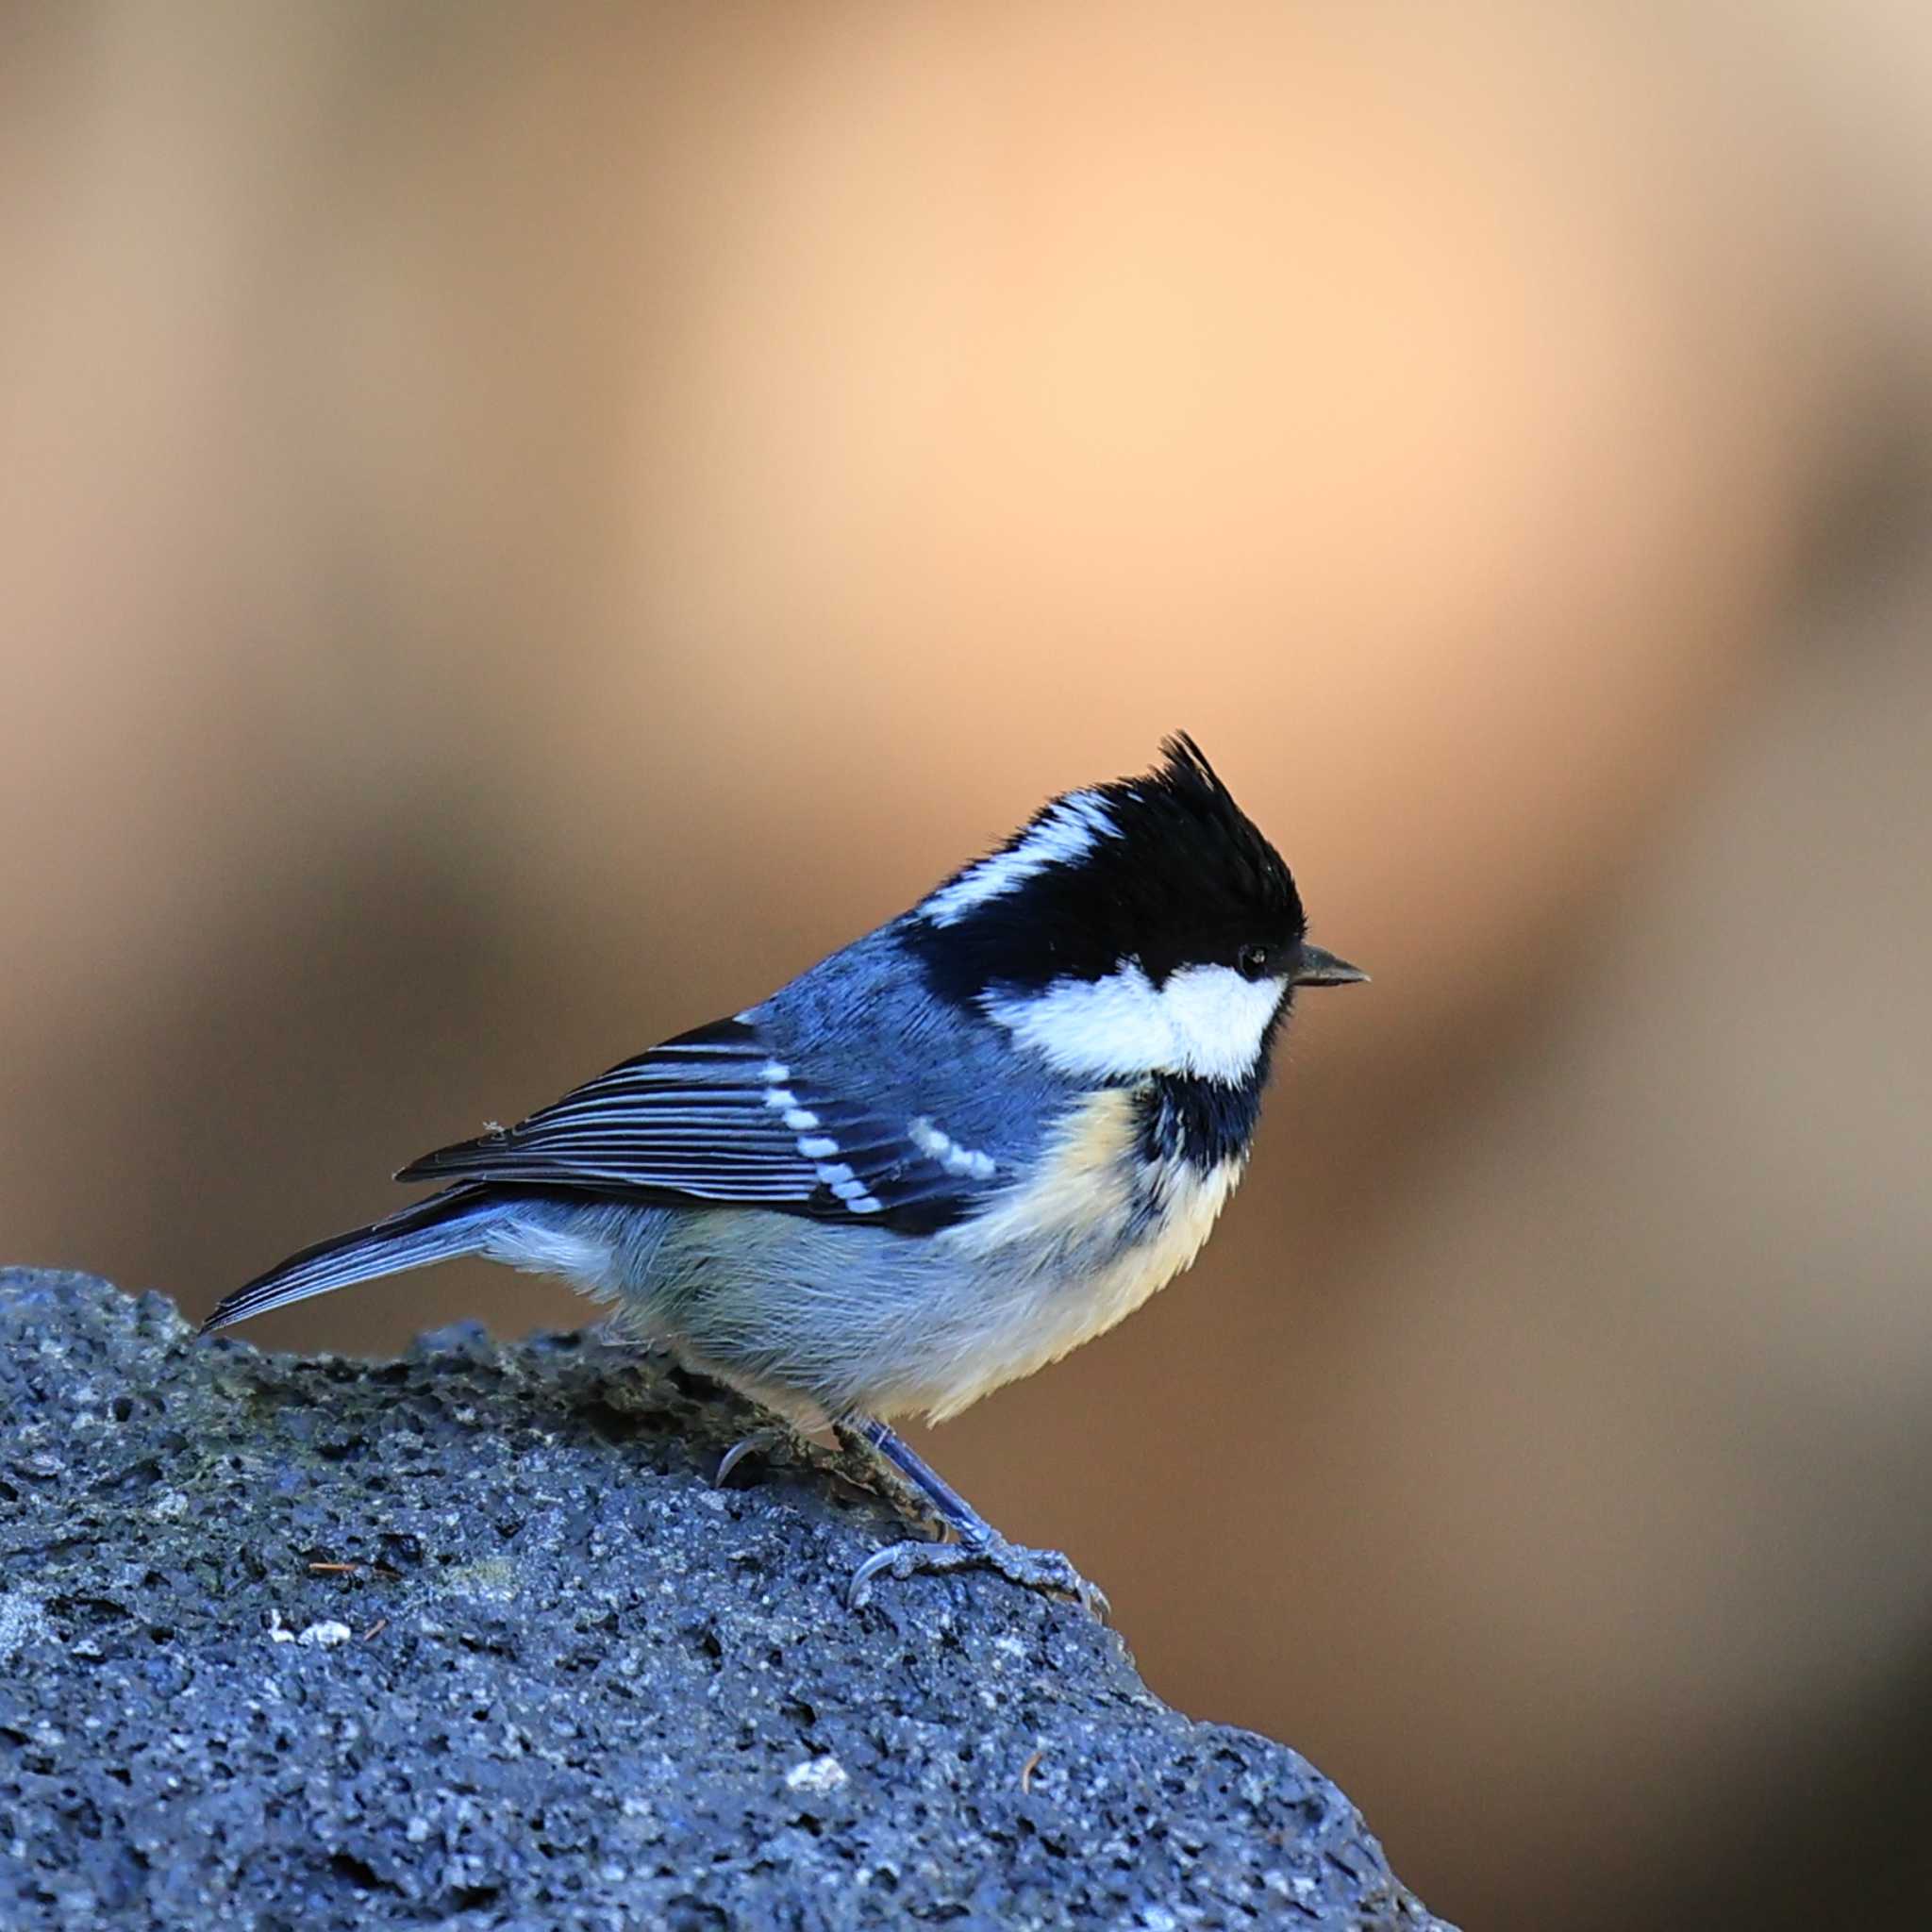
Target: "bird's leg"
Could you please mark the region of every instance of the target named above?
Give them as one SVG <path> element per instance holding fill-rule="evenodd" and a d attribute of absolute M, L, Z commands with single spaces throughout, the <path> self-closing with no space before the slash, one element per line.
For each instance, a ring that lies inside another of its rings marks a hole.
<path fill-rule="evenodd" d="M 856 1485 L 883 1494 L 902 1515 L 939 1524 L 939 1548 L 949 1533 L 964 1544 L 984 1543 L 997 1533 L 887 1424 L 861 1416 L 831 1424 L 842 1453 L 846 1474 Z"/>
<path fill-rule="evenodd" d="M 918 1572 L 941 1572 L 969 1567 L 988 1567 L 1021 1585 L 1073 1595 L 1100 1621 L 1107 1621 L 1109 1607 L 1105 1594 L 1080 1575 L 1063 1553 L 1020 1547 L 1008 1541 L 888 1425 L 871 1417 L 853 1416 L 834 1425 L 842 1444 L 891 1474 L 893 1490 L 907 1489 L 958 1538 L 956 1542 L 898 1541 L 876 1552 L 857 1569 L 848 1587 L 848 1603 L 858 1608 L 869 1599 L 873 1580 L 887 1573 L 903 1579 Z"/>

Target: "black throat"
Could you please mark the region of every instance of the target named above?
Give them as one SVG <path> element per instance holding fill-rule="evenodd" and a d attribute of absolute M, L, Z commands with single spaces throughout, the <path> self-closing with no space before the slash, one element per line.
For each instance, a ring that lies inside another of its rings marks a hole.
<path fill-rule="evenodd" d="M 1157 1076 L 1145 1096 L 1141 1119 L 1142 1152 L 1154 1161 L 1183 1160 L 1205 1172 L 1228 1160 L 1246 1157 L 1259 1115 L 1266 1073 L 1265 1059 L 1243 1082 L 1233 1084 L 1172 1074 Z"/>

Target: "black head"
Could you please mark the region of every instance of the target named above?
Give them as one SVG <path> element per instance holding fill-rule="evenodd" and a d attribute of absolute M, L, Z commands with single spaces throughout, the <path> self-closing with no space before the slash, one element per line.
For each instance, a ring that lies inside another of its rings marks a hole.
<path fill-rule="evenodd" d="M 1064 982 L 1104 980 L 1132 961 L 1157 991 L 1183 966 L 1224 966 L 1254 981 L 1315 979 L 1324 969 L 1361 976 L 1305 945 L 1306 917 L 1292 876 L 1277 852 L 1238 805 L 1192 740 L 1182 733 L 1164 741 L 1162 761 L 1149 774 L 1066 794 L 1047 805 L 993 854 L 963 869 L 908 915 L 903 930 L 923 956 L 939 991 L 966 1003 L 993 991 L 1025 992 Z"/>

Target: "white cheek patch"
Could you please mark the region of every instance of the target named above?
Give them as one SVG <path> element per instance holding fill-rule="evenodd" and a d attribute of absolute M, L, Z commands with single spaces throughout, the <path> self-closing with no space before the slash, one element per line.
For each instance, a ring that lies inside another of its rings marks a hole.
<path fill-rule="evenodd" d="M 1168 1013 L 1182 1062 L 1176 1071 L 1233 1084 L 1252 1074 L 1260 1057 L 1264 1040 L 1285 995 L 1288 981 L 1282 976 L 1251 981 L 1232 968 L 1216 965 L 1190 965 L 1172 973 L 1158 995 Z"/>
<path fill-rule="evenodd" d="M 1128 1076 L 1165 1066 L 1173 1052 L 1173 1036 L 1157 991 L 1138 964 L 1132 963 L 1097 981 L 1062 980 L 1036 993 L 1003 994 L 990 991 L 982 1001 L 989 1017 L 1009 1029 L 1018 1044 L 1037 1051 L 1062 1071 L 1094 1078 Z"/>
<path fill-rule="evenodd" d="M 989 994 L 984 1004 L 989 1016 L 1010 1030 L 1018 1043 L 1039 1052 L 1061 1071 L 1084 1077 L 1129 1078 L 1151 1074 L 1174 1074 L 1236 1083 L 1255 1071 L 1266 1035 L 1287 989 L 1284 977 L 1249 981 L 1230 967 L 1194 964 L 1176 970 L 1157 989 L 1137 962 L 1130 961 L 1098 981 L 1062 980 L 1035 994 Z"/>

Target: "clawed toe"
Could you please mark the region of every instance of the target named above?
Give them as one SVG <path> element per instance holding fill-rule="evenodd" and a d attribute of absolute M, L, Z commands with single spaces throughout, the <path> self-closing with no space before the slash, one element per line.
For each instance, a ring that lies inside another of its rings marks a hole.
<path fill-rule="evenodd" d="M 881 1548 L 857 1568 L 847 1588 L 847 1602 L 853 1607 L 862 1607 L 870 1599 L 873 1582 L 887 1573 L 902 1580 L 917 1573 L 938 1574 L 974 1567 L 991 1568 L 1017 1585 L 1073 1597 L 1102 1624 L 1109 1621 L 1110 1607 L 1106 1594 L 1081 1575 L 1063 1553 L 1020 1547 L 997 1536 L 989 1541 L 950 1542 L 902 1541 Z"/>
<path fill-rule="evenodd" d="M 1072 1597 L 1101 1624 L 1110 1623 L 1110 1602 L 1103 1591 L 1083 1576 L 1061 1552 L 1016 1546 L 1001 1540 L 980 1555 L 980 1560 L 1019 1585 Z"/>
<path fill-rule="evenodd" d="M 855 1456 L 863 1456 L 889 1477 L 888 1494 L 910 1488 L 922 1511 L 929 1510 L 952 1530 L 958 1541 L 947 1542 L 900 1541 L 877 1551 L 858 1567 L 847 1588 L 848 1604 L 857 1608 L 868 1602 L 874 1581 L 887 1573 L 904 1580 L 917 1572 L 941 1573 L 971 1567 L 991 1568 L 1021 1586 L 1073 1596 L 1099 1621 L 1108 1622 L 1110 1610 L 1106 1595 L 1081 1576 L 1062 1553 L 1014 1546 L 995 1531 L 888 1425 L 874 1417 L 852 1414 L 836 1424 L 841 1443 Z"/>
<path fill-rule="evenodd" d="M 733 1471 L 748 1458 L 772 1459 L 776 1454 L 795 1452 L 798 1439 L 791 1432 L 776 1425 L 757 1429 L 731 1446 L 721 1458 L 712 1479 L 713 1488 L 724 1489 Z"/>

